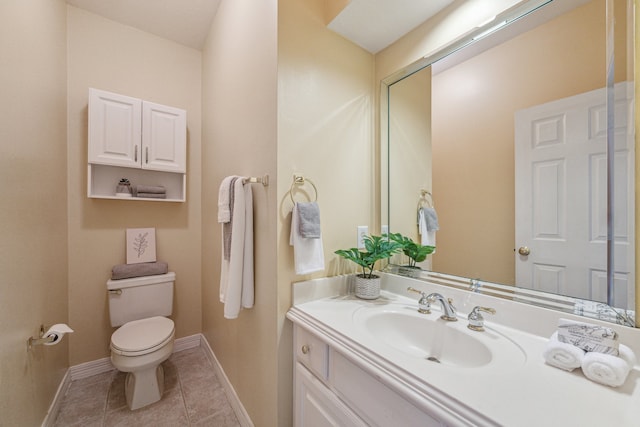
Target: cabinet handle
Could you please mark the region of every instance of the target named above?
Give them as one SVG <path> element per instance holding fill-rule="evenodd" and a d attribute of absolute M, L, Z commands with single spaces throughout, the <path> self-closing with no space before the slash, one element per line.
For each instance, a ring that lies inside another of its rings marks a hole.
<path fill-rule="evenodd" d="M 139 146 L 135 145 L 134 154 L 134 162 L 137 162 L 138 158 L 138 147 Z"/>
<path fill-rule="evenodd" d="M 310 350 L 310 349 L 309 345 L 305 345 L 307 344 L 303 345 L 301 349 L 303 354 L 308 354 Z"/>
<path fill-rule="evenodd" d="M 145 150 L 145 163 L 149 164 L 148 163 L 149 151 L 149 147 L 146 147 Z"/>

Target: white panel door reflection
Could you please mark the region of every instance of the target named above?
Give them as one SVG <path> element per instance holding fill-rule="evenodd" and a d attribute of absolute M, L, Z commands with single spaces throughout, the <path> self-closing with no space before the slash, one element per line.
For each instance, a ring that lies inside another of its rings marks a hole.
<path fill-rule="evenodd" d="M 518 286 L 603 302 L 607 301 L 606 288 L 607 204 L 606 181 L 606 94 L 604 88 L 518 111 L 515 115 L 516 240 L 515 244 L 516 282 Z M 614 212 L 615 306 L 626 308 L 634 301 L 634 256 L 633 133 L 627 130 L 632 111 L 631 96 L 627 96 L 627 84 L 616 85 L 615 133 L 616 137 Z"/>

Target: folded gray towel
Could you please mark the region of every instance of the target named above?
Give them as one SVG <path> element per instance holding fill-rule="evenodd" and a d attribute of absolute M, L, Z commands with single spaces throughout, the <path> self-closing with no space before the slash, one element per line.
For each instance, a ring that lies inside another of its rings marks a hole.
<path fill-rule="evenodd" d="M 230 260 L 231 244 L 232 235 L 233 219 L 233 215 L 235 199 L 235 184 L 238 178 L 239 177 L 234 177 L 230 180 L 229 199 L 229 204 L 230 220 L 223 224 L 223 254 L 224 260 Z"/>
<path fill-rule="evenodd" d="M 428 207 L 423 207 L 422 210 L 424 215 L 427 231 L 438 231 L 439 229 L 438 217 L 436 212 L 434 208 Z"/>
<path fill-rule="evenodd" d="M 154 262 L 131 264 L 123 264 L 117 265 L 112 268 L 112 280 L 118 280 L 136 277 L 149 276 L 153 275 L 166 274 L 168 271 L 168 263 L 159 261 L 158 262 Z"/>
<path fill-rule="evenodd" d="M 311 238 L 315 239 L 321 237 L 320 218 L 319 206 L 318 206 L 317 202 L 298 202 L 297 206 L 299 230 L 301 237 L 306 238 Z"/>
<path fill-rule="evenodd" d="M 162 193 L 163 194 L 155 193 L 148 193 L 136 192 L 138 193 L 134 196 L 140 198 L 149 198 L 164 199 L 166 198 L 166 194 Z"/>
<path fill-rule="evenodd" d="M 166 188 L 162 186 L 137 185 L 133 187 L 135 187 L 135 192 L 140 193 L 150 193 L 165 194 L 166 192 Z"/>

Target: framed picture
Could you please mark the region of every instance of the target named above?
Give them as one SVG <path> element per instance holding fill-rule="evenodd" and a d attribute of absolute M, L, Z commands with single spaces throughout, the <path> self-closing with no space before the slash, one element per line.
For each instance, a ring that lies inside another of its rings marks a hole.
<path fill-rule="evenodd" d="M 126 254 L 127 264 L 132 264 L 150 262 L 156 262 L 156 247 L 155 228 L 138 228 L 136 229 L 126 229 Z"/>

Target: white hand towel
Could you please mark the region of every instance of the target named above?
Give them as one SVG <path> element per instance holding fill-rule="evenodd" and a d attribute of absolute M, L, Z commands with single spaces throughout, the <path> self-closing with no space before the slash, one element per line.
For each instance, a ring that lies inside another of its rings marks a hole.
<path fill-rule="evenodd" d="M 231 188 L 231 183 L 234 178 L 239 178 L 236 176 L 229 176 L 224 178 L 219 188 L 218 205 L 218 223 L 228 223 L 231 219 L 231 214 L 230 197 L 232 189 Z"/>
<path fill-rule="evenodd" d="M 324 252 L 323 248 L 322 237 L 316 238 L 305 238 L 301 236 L 299 228 L 299 218 L 297 210 L 297 204 L 295 204 L 292 212 L 292 216 L 290 238 L 290 244 L 294 250 L 294 262 L 296 274 L 300 275 L 307 274 L 318 271 L 324 270 Z"/>
<path fill-rule="evenodd" d="M 558 341 L 557 336 L 557 332 L 555 332 L 548 341 L 544 351 L 543 352 L 543 356 L 547 364 L 564 370 L 571 371 L 581 366 L 585 355 L 585 351 L 572 345 Z"/>
<path fill-rule="evenodd" d="M 585 376 L 589 379 L 595 382 L 613 387 L 617 387 L 624 384 L 629 373 L 635 363 L 636 357 L 632 350 L 627 346 L 620 344 L 619 349 L 620 355 L 618 356 L 595 352 L 588 352 L 585 356 L 582 362 L 582 369 Z"/>
<path fill-rule="evenodd" d="M 436 229 L 430 230 L 428 224 L 428 219 L 424 209 L 419 209 L 418 216 L 418 220 L 419 232 L 421 236 L 421 244 L 424 246 L 436 246 Z"/>
<path fill-rule="evenodd" d="M 234 188 L 234 198 L 230 254 L 229 259 L 222 258 L 220 286 L 220 300 L 224 305 L 224 317 L 228 319 L 234 319 L 238 317 L 241 307 L 252 308 L 254 301 L 253 241 L 253 216 L 252 193 L 251 185 L 243 185 L 243 179 L 235 179 Z"/>

